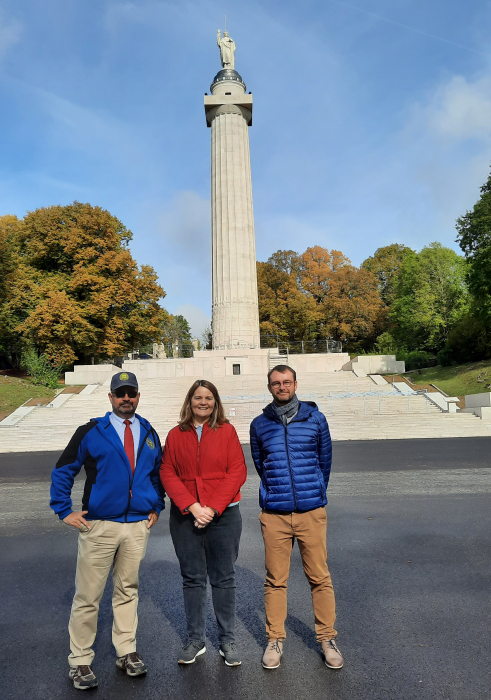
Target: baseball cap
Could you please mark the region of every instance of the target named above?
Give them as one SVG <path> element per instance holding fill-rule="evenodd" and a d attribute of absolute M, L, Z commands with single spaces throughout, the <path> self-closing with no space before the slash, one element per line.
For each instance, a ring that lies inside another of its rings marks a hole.
<path fill-rule="evenodd" d="M 123 386 L 131 386 L 138 389 L 138 382 L 135 374 L 130 372 L 125 372 L 123 371 L 112 376 L 110 388 L 111 392 Z"/>

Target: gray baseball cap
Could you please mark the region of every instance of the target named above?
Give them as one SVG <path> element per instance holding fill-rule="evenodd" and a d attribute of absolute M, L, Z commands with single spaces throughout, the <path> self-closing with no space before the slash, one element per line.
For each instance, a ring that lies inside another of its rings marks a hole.
<path fill-rule="evenodd" d="M 138 389 L 138 382 L 135 374 L 130 372 L 123 371 L 112 376 L 110 388 L 111 392 L 123 386 L 130 386 Z"/>

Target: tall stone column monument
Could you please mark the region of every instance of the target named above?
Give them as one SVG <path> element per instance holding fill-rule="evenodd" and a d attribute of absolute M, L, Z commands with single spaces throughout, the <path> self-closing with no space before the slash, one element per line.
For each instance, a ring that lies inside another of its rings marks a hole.
<path fill-rule="evenodd" d="M 246 86 L 235 68 L 235 44 L 225 31 L 222 38 L 219 31 L 217 41 L 220 51 L 222 68 L 215 77 L 211 86 L 211 95 L 205 95 L 205 110 L 207 126 L 211 128 L 211 194 L 212 216 L 212 315 L 213 349 L 258 348 L 260 343 L 254 224 L 248 128 L 252 123 L 252 94 L 246 94 Z"/>

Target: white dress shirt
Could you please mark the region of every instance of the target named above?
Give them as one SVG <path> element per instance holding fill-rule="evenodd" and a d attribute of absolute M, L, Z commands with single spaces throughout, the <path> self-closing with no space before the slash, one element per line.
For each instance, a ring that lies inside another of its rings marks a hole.
<path fill-rule="evenodd" d="M 126 419 L 118 417 L 114 412 L 110 412 L 110 421 L 117 433 L 124 447 L 124 435 L 126 427 L 124 423 L 125 419 L 130 421 L 130 427 L 132 432 L 134 444 L 135 466 L 139 447 L 140 435 L 140 420 L 134 415 L 130 418 Z"/>

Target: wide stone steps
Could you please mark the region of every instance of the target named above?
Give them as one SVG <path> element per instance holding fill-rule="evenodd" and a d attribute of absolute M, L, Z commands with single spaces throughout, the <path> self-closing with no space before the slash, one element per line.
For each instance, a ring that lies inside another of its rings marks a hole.
<path fill-rule="evenodd" d="M 330 375 L 303 375 L 299 393 L 300 398 L 315 400 L 328 419 L 333 440 L 390 439 L 428 437 L 467 437 L 491 434 L 491 421 L 481 420 L 472 414 L 444 414 L 422 395 L 392 395 L 392 386 L 388 384 L 378 387 L 368 378 L 357 378 L 351 373 L 344 372 Z M 0 452 L 12 452 L 63 449 L 78 426 L 86 422 L 92 417 L 101 416 L 109 409 L 108 386 L 98 386 L 91 394 L 73 394 L 64 405 L 54 409 L 38 407 L 15 425 L 0 427 Z M 231 377 L 222 377 L 215 380 L 223 401 L 226 415 L 236 428 L 242 442 L 249 441 L 249 426 L 253 418 L 260 414 L 266 402 L 270 400 L 262 379 Z M 142 398 L 138 409 L 154 426 L 163 441 L 170 429 L 176 425 L 183 400 L 192 382 L 187 377 L 170 380 L 143 380 L 140 384 Z M 380 389 L 375 395 L 351 396 L 345 398 L 329 397 L 329 392 L 346 395 L 348 388 L 350 393 L 373 392 Z M 243 401 L 239 396 L 251 397 Z"/>

